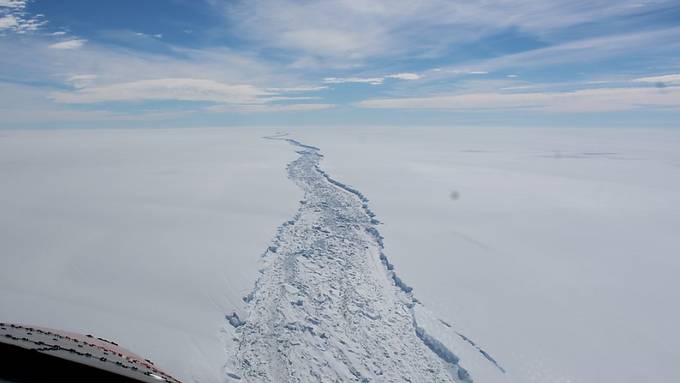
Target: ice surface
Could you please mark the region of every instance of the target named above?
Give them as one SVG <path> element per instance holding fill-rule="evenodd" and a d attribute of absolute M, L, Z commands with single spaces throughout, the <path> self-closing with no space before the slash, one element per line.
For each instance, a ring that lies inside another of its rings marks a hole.
<path fill-rule="evenodd" d="M 322 165 L 333 177 L 354 186 L 370 199 L 370 206 L 382 223 L 378 228 L 384 237 L 385 251 L 400 277 L 414 289 L 416 295 L 427 307 L 490 354 L 508 371 L 502 376 L 486 368 L 487 364 L 472 365 L 465 346 L 454 350 L 476 382 L 612 382 L 673 381 L 680 379 L 680 331 L 680 310 L 675 302 L 680 301 L 680 161 L 680 130 L 593 128 L 566 129 L 470 128 L 390 128 L 301 129 L 291 131 L 298 139 L 321 148 L 326 156 Z M 450 335 L 441 330 L 440 339 Z"/>
<path fill-rule="evenodd" d="M 242 296 L 252 290 L 262 254 L 279 224 L 294 213 L 301 191 L 286 178 L 285 165 L 297 156 L 288 146 L 276 145 L 259 138 L 272 130 L 237 129 L 189 130 L 136 130 L 8 131 L 0 133 L 0 320 L 37 325 L 92 334 L 111 339 L 148 358 L 183 381 L 221 382 L 221 370 L 226 358 L 221 331 L 227 314 L 242 309 Z"/>
<path fill-rule="evenodd" d="M 422 304 L 415 304 L 416 325 L 452 353 L 476 382 L 609 382 L 674 381 L 680 379 L 679 349 L 680 251 L 680 132 L 673 130 L 632 129 L 347 128 L 287 128 L 297 141 L 320 148 L 325 157 L 320 166 L 329 176 L 369 199 L 370 224 L 380 231 L 384 260 L 376 253 L 376 266 L 389 277 L 389 266 Z M 0 317 L 4 321 L 20 322 L 93 334 L 118 341 L 184 381 L 218 382 L 226 378 L 223 367 L 230 356 L 223 343 L 249 324 L 229 327 L 227 318 L 247 319 L 242 297 L 253 291 L 263 252 L 286 253 L 286 246 L 270 247 L 280 225 L 292 219 L 304 195 L 286 175 L 285 166 L 298 158 L 294 146 L 260 138 L 278 129 L 223 129 L 0 132 Z M 291 311 L 307 307 L 302 297 L 290 302 Z M 501 374 L 486 354 L 508 372 Z M 365 231 L 367 243 L 378 238 Z M 294 286 L 286 286 L 286 294 L 295 294 Z"/>

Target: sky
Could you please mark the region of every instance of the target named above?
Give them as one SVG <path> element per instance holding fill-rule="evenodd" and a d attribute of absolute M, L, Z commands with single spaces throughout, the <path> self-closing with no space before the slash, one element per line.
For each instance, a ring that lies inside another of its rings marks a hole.
<path fill-rule="evenodd" d="M 385 125 L 610 126 L 675 127 L 680 119 L 680 4 L 675 0 L 515 0 L 452 1 L 442 0 L 397 1 L 385 0 L 257 0 L 237 1 L 215 0 L 0 0 L 0 129 L 86 127 L 179 127 L 241 125 Z"/>

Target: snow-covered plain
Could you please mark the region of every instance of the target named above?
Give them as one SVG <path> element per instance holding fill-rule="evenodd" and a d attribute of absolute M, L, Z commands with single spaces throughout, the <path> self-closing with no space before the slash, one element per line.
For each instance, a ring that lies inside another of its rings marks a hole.
<path fill-rule="evenodd" d="M 362 192 L 382 224 L 376 226 L 384 238 L 384 252 L 424 306 L 417 319 L 454 352 L 476 382 L 607 382 L 672 381 L 680 379 L 679 348 L 680 250 L 680 131 L 647 129 L 391 128 L 286 128 L 292 137 L 319 148 L 324 157 L 319 166 L 334 178 Z M 286 175 L 285 165 L 299 157 L 287 142 L 260 139 L 280 129 L 226 128 L 218 129 L 138 130 L 4 131 L 0 135 L 0 319 L 97 334 L 117 341 L 186 381 L 222 381 L 223 365 L 231 355 L 223 343 L 234 333 L 223 317 L 235 310 L 246 317 L 242 298 L 254 288 L 261 256 L 276 235 L 279 226 L 293 217 L 304 194 Z M 495 358 L 507 372 L 503 375 L 455 332 L 469 338 Z M 431 318 L 442 318 L 449 327 Z"/>
<path fill-rule="evenodd" d="M 6 131 L 0 134 L 0 321 L 24 323 L 96 335 L 117 341 L 123 346 L 154 361 L 157 365 L 184 381 L 221 382 L 221 367 L 227 357 L 220 331 L 224 326 L 224 314 L 243 304 L 241 298 L 253 288 L 261 255 L 276 231 L 276 227 L 294 213 L 301 193 L 286 177 L 285 164 L 297 157 L 290 148 L 260 139 L 264 132 L 247 129 L 211 130 L 122 130 Z"/>
<path fill-rule="evenodd" d="M 415 294 L 422 302 L 492 354 L 508 370 L 504 380 L 515 382 L 623 382 L 680 381 L 680 332 L 676 329 L 680 319 L 680 181 L 680 130 L 593 128 L 566 129 L 412 128 L 332 129 L 304 129 L 293 132 L 300 140 L 321 147 L 326 157 L 320 165 L 334 177 L 358 188 L 370 199 L 370 207 L 384 224 L 378 227 L 385 238 L 385 251 L 403 279 L 415 288 Z M 466 365 L 464 356 L 461 363 L 477 382 L 497 381 L 496 376 Z"/>

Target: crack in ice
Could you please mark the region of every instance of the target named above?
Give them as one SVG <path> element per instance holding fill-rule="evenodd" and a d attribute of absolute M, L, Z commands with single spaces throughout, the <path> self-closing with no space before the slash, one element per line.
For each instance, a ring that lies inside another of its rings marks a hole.
<path fill-rule="evenodd" d="M 438 340 L 429 335 L 417 322 L 414 307 L 417 303 L 412 294 L 412 289 L 398 277 L 383 251 L 382 237 L 375 226 L 379 223 L 367 205 L 368 199 L 357 190 L 333 179 L 318 166 L 322 156 L 318 148 L 278 135 L 268 139 L 284 140 L 298 148 L 299 157 L 288 165 L 288 175 L 306 194 L 295 216 L 280 227 L 273 242 L 264 255 L 264 267 L 254 289 L 245 299 L 250 312 L 244 322 L 235 314 L 226 317 L 236 329 L 235 372 L 227 373 L 231 379 L 258 382 L 473 382 L 466 370 L 459 366 L 459 358 Z"/>

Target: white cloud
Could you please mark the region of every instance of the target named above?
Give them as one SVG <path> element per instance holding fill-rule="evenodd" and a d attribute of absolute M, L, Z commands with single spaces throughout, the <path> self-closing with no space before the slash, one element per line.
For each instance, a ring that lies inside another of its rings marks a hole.
<path fill-rule="evenodd" d="M 10 8 L 17 9 L 21 9 L 25 8 L 27 0 L 0 0 L 0 7 Z"/>
<path fill-rule="evenodd" d="M 305 88 L 310 87 L 302 79 L 272 63 L 261 61 L 254 57 L 237 53 L 225 48 L 195 49 L 171 47 L 177 55 L 172 55 L 116 49 L 100 45 L 94 42 L 81 49 L 71 50 L 67 56 L 59 50 L 45 48 L 43 41 L 50 38 L 45 36 L 22 40 L 14 39 L 0 39 L 0 51 L 13 52 L 13 55 L 0 55 L 0 67 L 12 69 L 9 75 L 16 79 L 30 78 L 36 82 L 53 83 L 55 79 L 63 79 L 65 85 L 77 88 L 72 91 L 59 91 L 55 96 L 44 87 L 35 89 L 42 91 L 44 99 L 51 95 L 64 103 L 93 103 L 99 100 L 170 99 L 204 100 L 217 103 L 226 102 L 232 93 L 238 94 L 237 100 L 250 102 L 265 103 L 272 97 L 288 91 L 313 91 L 309 89 L 286 89 L 299 87 L 294 85 L 303 84 Z M 210 79 L 214 86 L 196 81 L 197 72 L 204 79 Z M 244 79 L 248 79 L 248 86 L 227 88 L 233 84 L 244 84 Z M 269 90 L 279 84 L 283 84 L 283 89 Z M 188 79 L 188 81 L 174 81 L 178 79 Z"/>
<path fill-rule="evenodd" d="M 384 0 L 361 1 L 343 0 L 324 0 L 312 2 L 302 2 L 294 0 L 256 0 L 237 2 L 210 0 L 214 4 L 221 8 L 230 22 L 248 38 L 259 44 L 297 52 L 296 59 L 306 56 L 324 60 L 327 66 L 341 65 L 369 58 L 408 54 L 413 55 L 435 55 L 445 52 L 452 44 L 472 41 L 510 29 L 541 38 L 578 24 L 592 23 L 617 17 L 654 11 L 673 6 L 675 0 L 662 0 L 647 2 L 636 0 L 600 0 L 592 2 L 565 0 L 542 2 L 531 0 L 509 1 L 505 0 L 473 1 L 464 2 L 445 0 L 402 1 Z M 299 62 L 314 62 L 314 60 L 303 60 Z"/>
<path fill-rule="evenodd" d="M 81 39 L 70 39 L 72 40 L 67 40 L 49 45 L 49 48 L 53 49 L 64 50 L 70 50 L 77 49 L 82 47 L 86 41 L 87 40 Z"/>
<path fill-rule="evenodd" d="M 310 97 L 287 97 L 277 96 L 276 93 L 246 84 L 227 84 L 211 80 L 187 78 L 168 78 L 164 79 L 145 80 L 94 87 L 87 87 L 68 92 L 58 92 L 52 94 L 52 98 L 56 103 L 73 104 L 87 104 L 105 102 L 128 102 L 173 100 L 178 101 L 203 101 L 217 104 L 196 109 L 209 112 L 223 113 L 227 112 L 250 113 L 306 111 L 320 110 L 335 107 L 331 104 L 299 102 L 305 100 L 314 99 Z M 95 79 L 90 75 L 72 76 L 69 80 L 78 81 Z M 285 100 L 289 103 L 280 103 Z"/>
<path fill-rule="evenodd" d="M 423 97 L 380 99 L 367 100 L 360 102 L 359 106 L 366 108 L 405 109 L 479 110 L 494 109 L 526 109 L 557 112 L 598 112 L 656 108 L 680 108 L 680 87 L 662 89 L 650 88 L 608 88 L 586 89 L 567 92 L 507 93 L 479 93 L 444 95 L 438 95 Z"/>
<path fill-rule="evenodd" d="M 364 44 L 365 40 L 361 34 L 348 31 L 340 31 L 331 29 L 319 28 L 311 29 L 295 29 L 282 33 L 278 38 L 282 45 L 289 47 L 308 51 L 312 51 L 322 55 L 327 55 L 344 54 L 352 56 L 357 54 L 356 49 Z"/>
<path fill-rule="evenodd" d="M 668 74 L 670 75 L 665 75 L 646 77 L 635 79 L 632 81 L 637 82 L 653 83 L 670 84 L 680 84 L 680 74 Z"/>
<path fill-rule="evenodd" d="M 384 81 L 384 77 L 373 77 L 369 78 L 353 77 L 340 78 L 336 77 L 328 77 L 324 78 L 323 82 L 329 84 L 355 83 L 365 83 L 373 85 L 381 85 Z"/>
<path fill-rule="evenodd" d="M 264 98 L 267 102 L 288 101 L 312 100 L 319 100 L 323 98 L 316 96 L 267 96 L 268 97 Z"/>
<path fill-rule="evenodd" d="M 58 102 L 49 99 L 42 88 L 30 86 L 4 83 L 0 82 L 0 113 L 3 117 L 0 123 L 0 127 L 9 127 L 27 123 L 52 124 L 56 122 L 109 122 L 113 121 L 130 122 L 171 120 L 189 117 L 194 113 L 216 112 L 231 113 L 246 113 L 310 111 L 331 108 L 335 105 L 322 103 L 271 103 L 276 97 L 268 97 L 259 104 L 233 104 L 223 103 L 207 108 L 199 107 L 195 109 L 178 110 L 174 109 L 168 110 L 161 109 L 137 111 L 133 110 L 125 111 L 112 111 L 105 108 L 90 110 L 78 110 Z M 71 102 L 82 101 L 88 103 L 93 100 L 77 99 L 73 97 L 65 101 Z M 113 95 L 100 98 L 115 99 L 123 99 L 127 97 Z M 90 74 L 71 76 L 76 79 L 85 78 L 91 78 Z M 87 97 L 78 89 L 77 97 Z M 242 100 L 249 100 L 249 98 L 238 97 Z M 100 96 L 103 91 L 95 91 Z M 149 96 L 147 91 L 144 96 Z M 58 96 L 64 98 L 67 96 Z"/>
<path fill-rule="evenodd" d="M 407 80 L 418 80 L 422 78 L 419 74 L 413 73 L 398 73 L 394 74 L 391 74 L 379 77 L 327 77 L 323 79 L 323 82 L 327 84 L 359 83 L 365 83 L 373 85 L 380 85 L 384 83 L 385 79 L 392 78 L 390 79 Z"/>
<path fill-rule="evenodd" d="M 270 95 L 271 93 L 251 85 L 241 84 L 233 85 L 205 79 L 183 78 L 166 78 L 164 79 L 145 80 L 102 86 L 85 88 L 70 92 L 58 92 L 53 94 L 54 101 L 61 103 L 89 103 L 129 101 L 166 100 L 197 101 L 203 101 L 221 103 L 262 103 L 266 101 L 260 97 Z"/>
<path fill-rule="evenodd" d="M 25 10 L 27 2 L 26 0 L 0 0 L 0 32 L 5 31 L 11 31 L 20 34 L 31 32 L 38 30 L 40 26 L 44 25 L 48 21 L 44 20 L 44 16 L 39 14 L 32 16 L 28 15 Z"/>
<path fill-rule="evenodd" d="M 115 49 L 89 41 L 80 49 L 71 50 L 66 56 L 61 49 L 45 49 L 52 37 L 44 36 L 35 36 L 29 39 L 0 39 L 0 51 L 13 53 L 9 55 L 0 55 L 0 67 L 9 71 L 13 77 L 18 79 L 25 78 L 50 83 L 56 78 L 68 79 L 71 75 L 86 74 L 99 75 L 98 84 L 109 84 L 129 82 L 147 79 L 170 78 L 194 78 L 198 76 L 224 83 L 243 83 L 245 78 L 250 83 L 264 89 L 282 84 L 306 84 L 299 76 L 284 69 L 275 62 L 267 62 L 251 55 L 238 53 L 226 48 L 214 47 L 203 49 L 195 49 L 173 46 L 167 46 L 174 54 L 125 49 Z"/>
<path fill-rule="evenodd" d="M 447 75 L 459 76 L 460 75 L 481 75 L 490 73 L 486 70 L 480 70 L 464 68 L 456 68 L 458 67 L 450 68 L 438 68 L 440 67 L 429 70 L 429 72 Z"/>
<path fill-rule="evenodd" d="M 271 88 L 267 88 L 268 91 L 276 93 L 299 92 L 311 92 L 323 90 L 328 88 L 328 86 L 295 86 L 293 87 L 285 87 Z"/>
<path fill-rule="evenodd" d="M 76 110 L 53 103 L 45 97 L 44 91 L 39 88 L 22 85 L 4 83 L 0 82 L 0 114 L 3 118 L 0 122 L 0 127 L 11 127 L 27 123 L 52 124 L 56 122 L 72 122 L 99 121 L 103 122 L 120 121 L 163 120 L 177 118 L 182 112 L 147 112 L 143 114 L 107 111 L 103 110 Z"/>
<path fill-rule="evenodd" d="M 246 84 L 228 84 L 206 79 L 180 78 L 166 78 L 164 79 L 144 80 L 103 86 L 85 87 L 69 92 L 57 92 L 52 94 L 52 98 L 56 103 L 73 104 L 87 104 L 105 102 L 128 102 L 151 101 L 204 101 L 218 104 L 201 109 L 212 112 L 267 112 L 308 111 L 332 108 L 333 104 L 319 103 L 300 103 L 299 101 L 313 99 L 312 97 L 287 97 L 277 96 L 275 92 Z M 95 80 L 96 76 L 90 75 L 77 75 L 69 78 L 69 82 L 76 83 Z M 298 101 L 297 103 L 280 103 L 280 101 Z"/>
<path fill-rule="evenodd" d="M 121 31 L 116 32 L 119 33 L 124 36 L 124 35 L 128 35 L 131 34 L 135 36 L 142 37 L 152 37 L 157 39 L 161 39 L 163 38 L 163 34 L 157 33 L 159 34 L 148 34 L 141 32 Z M 109 35 L 116 35 L 112 32 L 108 32 Z"/>
<path fill-rule="evenodd" d="M 69 77 L 66 81 L 71 84 L 75 87 L 78 88 L 82 88 L 87 86 L 91 84 L 98 76 L 93 74 L 82 74 L 78 75 L 74 75 Z"/>
<path fill-rule="evenodd" d="M 212 112 L 228 112 L 251 113 L 285 112 L 294 112 L 315 111 L 329 109 L 335 107 L 335 105 L 326 103 L 300 103 L 296 104 L 256 104 L 234 105 L 219 105 L 206 108 L 205 110 Z"/>
<path fill-rule="evenodd" d="M 0 38 L 0 51 L 13 53 L 9 55 L 0 55 L 0 67 L 9 70 L 7 76 L 18 79 L 30 79 L 37 83 L 53 84 L 56 78 L 73 90 L 53 89 L 43 86 L 28 86 L 31 90 L 25 100 L 15 105 L 30 105 L 30 108 L 14 108 L 13 121 L 36 121 L 30 110 L 36 115 L 70 118 L 76 115 L 85 120 L 113 114 L 120 118 L 139 119 L 162 118 L 177 109 L 160 104 L 156 110 L 149 110 L 150 105 L 142 101 L 167 100 L 186 101 L 180 109 L 185 113 L 204 113 L 205 104 L 191 104 L 192 101 L 204 102 L 229 111 L 258 112 L 266 110 L 273 112 L 298 111 L 302 112 L 333 107 L 324 101 L 307 97 L 288 97 L 308 95 L 299 93 L 328 89 L 327 85 L 310 83 L 275 62 L 260 60 L 254 55 L 238 53 L 226 48 L 193 49 L 168 45 L 175 55 L 122 49 L 115 49 L 92 42 L 80 49 L 71 50 L 67 56 L 60 49 L 46 49 L 49 43 L 70 39 L 63 37 L 58 39 L 48 34 L 42 34 L 23 39 Z M 73 109 L 72 104 L 93 104 L 88 110 L 95 109 L 103 113 L 78 113 Z M 107 102 L 128 102 L 123 106 L 112 107 Z M 7 117 L 7 109 L 1 114 Z M 10 91 L 6 96 L 16 94 Z"/>
<path fill-rule="evenodd" d="M 6 29 L 15 28 L 19 25 L 19 20 L 13 15 L 8 15 L 1 18 L 0 19 L 0 30 Z"/>
<path fill-rule="evenodd" d="M 524 69 L 535 67 L 551 66 L 556 64 L 593 62 L 618 56 L 627 56 L 634 52 L 636 56 L 644 56 L 646 52 L 665 51 L 680 48 L 680 40 L 676 39 L 680 33 L 680 26 L 661 29 L 612 35 L 602 37 L 588 38 L 521 52 L 479 61 L 472 65 L 475 69 L 471 71 L 469 63 L 466 67 L 456 66 L 432 69 L 431 74 L 441 76 L 477 73 L 478 74 L 498 70 L 503 70 L 519 68 Z"/>
<path fill-rule="evenodd" d="M 418 80 L 422 78 L 419 74 L 413 73 L 396 73 L 398 74 L 393 74 L 385 76 L 385 77 L 403 80 Z"/>

